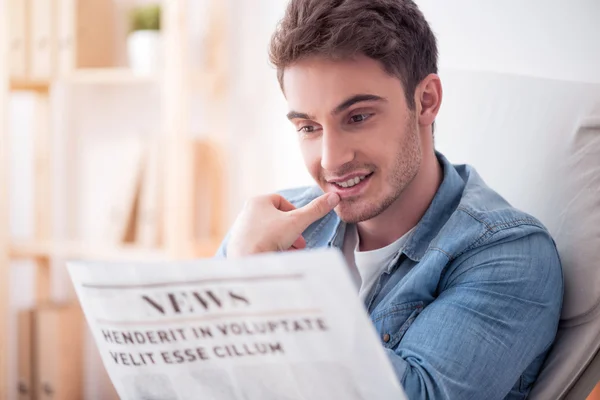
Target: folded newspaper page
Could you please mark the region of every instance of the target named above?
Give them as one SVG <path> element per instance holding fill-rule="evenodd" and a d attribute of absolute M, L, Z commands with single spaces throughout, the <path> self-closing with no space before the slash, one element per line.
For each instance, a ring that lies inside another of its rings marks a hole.
<path fill-rule="evenodd" d="M 211 399 L 215 400 L 386 399 L 401 400 L 405 397 L 383 348 L 358 296 L 342 255 L 336 250 L 314 250 L 262 255 L 236 260 L 208 259 L 191 262 L 129 263 L 73 262 L 67 265 L 78 297 L 108 373 L 121 399 L 168 400 Z"/>

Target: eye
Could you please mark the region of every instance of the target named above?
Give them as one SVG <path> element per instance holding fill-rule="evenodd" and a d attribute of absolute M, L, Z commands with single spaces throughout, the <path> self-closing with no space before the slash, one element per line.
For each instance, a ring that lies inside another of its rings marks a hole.
<path fill-rule="evenodd" d="M 306 126 L 299 127 L 297 131 L 299 132 L 310 133 L 315 131 L 315 127 L 311 125 L 304 125 Z"/>
<path fill-rule="evenodd" d="M 350 117 L 350 123 L 358 123 L 363 122 L 372 116 L 370 115 L 372 114 L 357 114 Z"/>

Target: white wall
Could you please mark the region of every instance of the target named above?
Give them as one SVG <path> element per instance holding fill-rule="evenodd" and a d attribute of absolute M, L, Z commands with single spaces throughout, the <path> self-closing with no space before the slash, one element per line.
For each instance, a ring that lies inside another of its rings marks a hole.
<path fill-rule="evenodd" d="M 470 0 L 416 0 L 438 38 L 441 67 L 501 72 L 555 79 L 577 81 L 600 82 L 600 2 L 596 0 L 512 0 L 492 1 Z"/>

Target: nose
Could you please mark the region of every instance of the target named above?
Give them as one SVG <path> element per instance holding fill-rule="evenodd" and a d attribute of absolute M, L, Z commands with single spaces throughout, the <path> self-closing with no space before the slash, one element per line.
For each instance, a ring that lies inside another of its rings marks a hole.
<path fill-rule="evenodd" d="M 350 162 L 354 159 L 355 155 L 354 151 L 350 145 L 349 141 L 344 139 L 343 135 L 339 132 L 333 129 L 328 130 L 324 129 L 322 136 L 322 143 L 321 166 L 325 171 L 337 171 L 344 165 Z"/>

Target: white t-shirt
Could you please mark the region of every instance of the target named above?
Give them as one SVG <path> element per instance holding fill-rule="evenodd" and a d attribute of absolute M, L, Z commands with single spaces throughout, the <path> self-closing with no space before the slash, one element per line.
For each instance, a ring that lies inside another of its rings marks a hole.
<path fill-rule="evenodd" d="M 355 225 L 348 225 L 345 233 L 343 247 L 343 252 L 354 276 L 358 289 L 359 298 L 364 302 L 372 287 L 388 265 L 396 255 L 402 248 L 414 228 L 389 245 L 382 248 L 369 251 L 359 251 L 359 236 Z"/>

